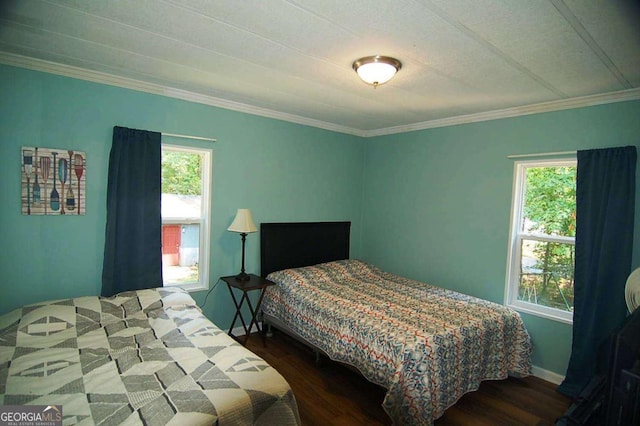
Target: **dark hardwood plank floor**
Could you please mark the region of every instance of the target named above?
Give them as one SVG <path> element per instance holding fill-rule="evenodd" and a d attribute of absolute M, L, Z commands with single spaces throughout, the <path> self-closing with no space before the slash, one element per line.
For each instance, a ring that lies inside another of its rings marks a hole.
<path fill-rule="evenodd" d="M 248 348 L 263 358 L 281 373 L 289 383 L 295 394 L 303 426 L 324 425 L 390 425 L 391 421 L 381 406 L 385 392 L 383 388 L 371 383 L 350 369 L 324 358 L 320 366 L 316 365 L 314 353 L 307 347 L 274 329 L 274 336 L 267 339 L 266 348 L 257 334 L 252 335 L 247 344 Z M 535 377 L 522 379 L 511 378 L 501 381 L 484 381 L 478 391 L 466 394 L 437 421 L 434 425 L 553 425 L 556 419 L 564 413 L 570 404 L 570 400 L 555 391 L 555 385 Z"/>

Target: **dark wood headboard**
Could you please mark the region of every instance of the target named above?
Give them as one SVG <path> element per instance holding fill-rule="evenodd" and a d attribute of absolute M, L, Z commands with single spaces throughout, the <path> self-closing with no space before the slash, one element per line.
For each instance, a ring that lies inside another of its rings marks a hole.
<path fill-rule="evenodd" d="M 350 230 L 351 222 L 294 222 L 290 223 L 261 223 L 260 228 L 261 268 L 261 276 L 265 277 L 271 272 L 349 258 Z"/>

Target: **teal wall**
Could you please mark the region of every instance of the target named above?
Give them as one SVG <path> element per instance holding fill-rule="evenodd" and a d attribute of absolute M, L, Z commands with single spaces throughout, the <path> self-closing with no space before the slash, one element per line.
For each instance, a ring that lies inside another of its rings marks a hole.
<path fill-rule="evenodd" d="M 391 272 L 502 303 L 504 296 L 514 162 L 506 157 L 511 154 L 539 153 L 631 145 L 636 145 L 640 152 L 640 101 L 633 101 L 412 132 L 367 139 L 365 167 L 362 237 L 363 258 Z M 563 375 L 569 358 L 572 333 L 571 326 L 529 315 L 522 314 L 534 344 L 533 363 L 539 367 Z M 640 208 L 636 208 L 635 242 L 640 241 Z M 640 266 L 640 244 L 635 244 L 633 262 L 634 267 Z"/>
<path fill-rule="evenodd" d="M 640 102 L 635 101 L 365 139 L 170 98 L 7 66 L 0 66 L 0 216 L 2 252 L 0 259 L 0 314 L 23 304 L 55 298 L 98 294 L 100 290 L 104 233 L 108 158 L 113 125 L 218 138 L 216 143 L 166 139 L 172 143 L 184 143 L 213 148 L 212 230 L 210 271 L 212 284 L 220 276 L 237 273 L 240 266 L 240 243 L 238 235 L 226 231 L 238 208 L 251 208 L 256 223 L 274 221 L 352 220 L 352 256 L 369 261 L 392 272 L 499 302 L 503 300 L 513 167 L 513 162 L 505 157 L 510 154 L 570 150 L 640 143 Z M 20 211 L 20 147 L 34 146 L 85 151 L 87 155 L 87 214 L 83 216 L 23 216 Z M 534 365 L 564 375 L 570 348 L 571 327 L 528 315 L 523 316 L 535 344 Z M 233 310 L 227 290 L 220 284 L 208 298 L 204 313 L 224 329 L 230 323 Z M 259 233 L 247 236 L 247 271 L 259 273 Z M 636 246 L 633 265 L 640 266 L 640 249 Z M 200 291 L 193 295 L 201 305 L 206 294 Z M 636 219 L 636 242 L 640 229 Z"/>
<path fill-rule="evenodd" d="M 276 221 L 352 220 L 352 251 L 359 257 L 364 141 L 357 137 L 120 88 L 6 66 L 0 66 L 0 200 L 1 251 L 0 262 L 0 314 L 27 303 L 50 299 L 100 294 L 104 240 L 107 172 L 113 125 L 173 133 L 214 137 L 217 143 L 198 142 L 193 145 L 213 148 L 213 179 L 210 277 L 213 284 L 219 277 L 240 272 L 241 246 L 239 234 L 226 231 L 238 208 L 251 208 L 255 223 Z M 83 216 L 22 216 L 20 206 L 21 146 L 34 146 L 85 151 L 87 160 L 87 214 Z M 223 329 L 229 325 L 233 313 L 231 300 L 225 285 L 218 285 L 206 302 L 205 313 Z M 259 233 L 247 236 L 247 272 L 259 273 Z M 193 294 L 199 304 L 204 301 L 205 292 Z M 190 143 L 186 140 L 170 138 L 171 143 Z"/>

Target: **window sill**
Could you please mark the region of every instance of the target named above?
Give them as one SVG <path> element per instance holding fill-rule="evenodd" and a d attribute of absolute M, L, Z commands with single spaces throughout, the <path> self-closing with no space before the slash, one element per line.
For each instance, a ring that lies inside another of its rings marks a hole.
<path fill-rule="evenodd" d="M 204 285 L 200 283 L 186 283 L 182 284 L 172 284 L 166 285 L 166 284 L 162 287 L 171 288 L 180 288 L 190 293 L 195 292 L 203 291 L 207 291 L 209 290 L 209 286 L 208 285 Z"/>
<path fill-rule="evenodd" d="M 524 313 L 566 324 L 573 325 L 573 313 L 560 311 L 554 309 L 532 304 L 524 302 L 517 302 L 515 303 L 506 304 L 506 306 L 515 310 L 520 313 Z"/>

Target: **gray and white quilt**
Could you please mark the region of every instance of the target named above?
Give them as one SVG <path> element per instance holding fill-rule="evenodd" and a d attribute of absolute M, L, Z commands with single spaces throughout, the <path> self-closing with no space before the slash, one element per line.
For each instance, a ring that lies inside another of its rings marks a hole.
<path fill-rule="evenodd" d="M 111 298 L 83 297 L 30 305 L 0 316 L 0 405 L 63 405 L 63 424 L 194 425 L 206 424 L 225 425 L 299 425 L 300 421 L 295 398 L 286 380 L 266 362 L 236 342 L 206 318 L 189 295 L 180 289 L 163 288 L 122 293 Z"/>

